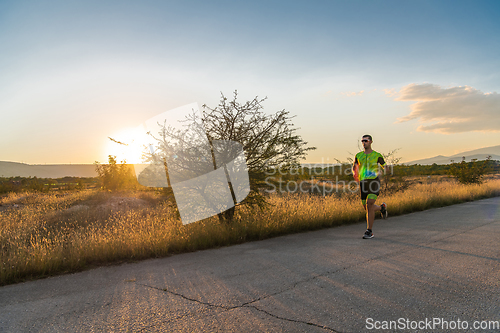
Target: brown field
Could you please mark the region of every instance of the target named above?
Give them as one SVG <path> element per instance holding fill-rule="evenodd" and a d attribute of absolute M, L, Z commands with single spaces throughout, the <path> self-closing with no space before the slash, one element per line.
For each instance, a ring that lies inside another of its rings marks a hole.
<path fill-rule="evenodd" d="M 177 253 L 223 246 L 285 234 L 358 222 L 364 220 L 364 213 L 357 194 L 348 192 L 325 196 L 300 193 L 274 194 L 269 196 L 270 207 L 258 214 L 246 207 L 237 207 L 234 222 L 230 225 L 221 222 L 215 217 L 187 225 L 182 225 L 175 208 L 158 192 L 148 191 L 112 193 L 95 190 L 83 190 L 70 192 L 38 193 L 34 192 L 12 193 L 0 197 L 0 285 L 64 273 L 78 271 L 104 264 L 166 256 Z M 491 177 L 481 185 L 461 185 L 447 177 L 440 180 L 425 177 L 412 180 L 411 186 L 404 190 L 381 194 L 380 199 L 388 204 L 391 216 L 478 199 L 500 195 L 500 180 Z"/>

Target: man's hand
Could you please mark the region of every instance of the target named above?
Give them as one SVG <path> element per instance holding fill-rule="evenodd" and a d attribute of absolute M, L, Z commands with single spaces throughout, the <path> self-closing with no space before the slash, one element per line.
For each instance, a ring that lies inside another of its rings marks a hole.
<path fill-rule="evenodd" d="M 386 176 L 388 174 L 389 170 L 389 166 L 386 164 L 384 167 L 380 166 L 378 168 L 378 175 L 380 178 L 384 178 L 381 176 Z"/>
<path fill-rule="evenodd" d="M 384 176 L 388 174 L 389 174 L 389 166 L 390 165 L 386 164 L 383 169 L 384 173 Z"/>

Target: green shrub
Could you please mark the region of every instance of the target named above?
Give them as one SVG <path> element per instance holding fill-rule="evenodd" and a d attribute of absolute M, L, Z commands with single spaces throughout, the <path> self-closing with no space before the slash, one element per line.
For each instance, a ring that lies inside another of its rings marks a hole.
<path fill-rule="evenodd" d="M 138 184 L 137 180 L 130 165 L 126 165 L 126 161 L 122 161 L 122 163 L 117 165 L 116 156 L 109 155 L 108 164 L 100 164 L 97 162 L 95 163 L 97 172 L 101 183 L 101 187 L 106 190 L 113 191 L 117 191 L 131 189 L 135 189 Z"/>
<path fill-rule="evenodd" d="M 477 159 L 472 159 L 471 162 L 466 162 L 464 157 L 460 163 L 451 163 L 449 173 L 457 179 L 460 183 L 465 184 L 481 184 L 483 176 L 488 172 L 489 166 L 489 162 L 491 159 L 490 155 L 486 160 L 482 161 L 477 161 Z"/>

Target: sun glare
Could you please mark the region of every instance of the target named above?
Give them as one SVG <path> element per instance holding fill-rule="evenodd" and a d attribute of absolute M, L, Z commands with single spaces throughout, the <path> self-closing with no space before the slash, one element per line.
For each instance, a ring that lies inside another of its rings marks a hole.
<path fill-rule="evenodd" d="M 106 150 L 106 155 L 115 155 L 118 162 L 126 161 L 127 164 L 139 164 L 144 163 L 142 156 L 146 149 L 145 147 L 152 142 L 146 132 L 142 127 L 121 129 L 111 136 L 107 143 Z"/>

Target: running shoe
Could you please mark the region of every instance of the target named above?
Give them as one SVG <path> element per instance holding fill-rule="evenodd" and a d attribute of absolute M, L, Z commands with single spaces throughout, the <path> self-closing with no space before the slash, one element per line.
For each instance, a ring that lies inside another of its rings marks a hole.
<path fill-rule="evenodd" d="M 382 203 L 380 207 L 381 207 L 381 210 L 380 210 L 382 218 L 384 218 L 384 219 L 388 217 L 387 206 L 387 204 L 386 203 Z"/>
<path fill-rule="evenodd" d="M 374 237 L 373 232 L 372 232 L 368 230 L 366 230 L 363 236 L 363 239 L 370 239 Z"/>

